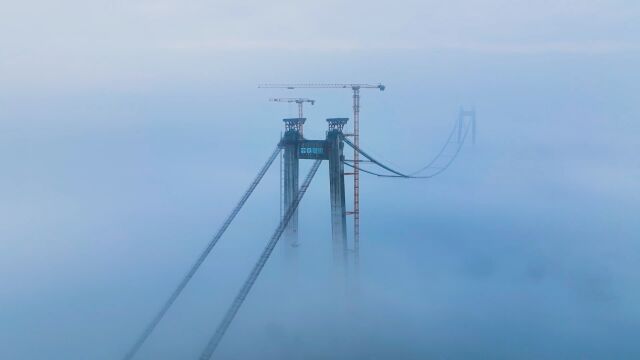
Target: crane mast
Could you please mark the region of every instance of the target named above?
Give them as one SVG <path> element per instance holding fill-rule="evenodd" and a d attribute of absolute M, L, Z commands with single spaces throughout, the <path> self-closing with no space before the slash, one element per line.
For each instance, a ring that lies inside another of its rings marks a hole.
<path fill-rule="evenodd" d="M 353 133 L 349 135 L 353 136 L 356 147 L 360 147 L 360 119 L 360 89 L 378 89 L 383 92 L 387 87 L 381 83 L 375 84 L 349 83 L 296 83 L 286 84 L 280 83 L 278 84 L 260 84 L 257 88 L 279 88 L 292 90 L 301 88 L 310 89 L 351 89 L 353 93 Z M 355 165 L 352 174 L 354 178 L 353 199 L 353 210 L 346 213 L 353 216 L 353 242 L 354 264 L 357 271 L 359 264 L 360 238 L 360 187 L 359 182 L 360 178 L 359 161 L 359 154 L 354 148 L 353 161 Z"/>

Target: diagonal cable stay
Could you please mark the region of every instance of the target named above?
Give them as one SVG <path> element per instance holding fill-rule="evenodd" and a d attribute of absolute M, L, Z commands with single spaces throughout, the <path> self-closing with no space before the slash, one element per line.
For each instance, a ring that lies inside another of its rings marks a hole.
<path fill-rule="evenodd" d="M 320 165 L 322 160 L 316 160 L 313 164 L 309 172 L 291 204 L 287 209 L 274 233 L 264 249 L 260 257 L 242 286 L 228 310 L 201 355 L 199 360 L 209 360 L 218 346 L 223 337 L 261 272 L 290 220 L 298 207 Z"/>
<path fill-rule="evenodd" d="M 278 145 L 269 157 L 237 204 L 197 259 L 172 293 L 135 342 L 123 358 L 123 360 L 129 360 L 133 358 L 165 315 L 211 252 L 214 247 L 242 208 L 264 176 L 282 149 Z"/>

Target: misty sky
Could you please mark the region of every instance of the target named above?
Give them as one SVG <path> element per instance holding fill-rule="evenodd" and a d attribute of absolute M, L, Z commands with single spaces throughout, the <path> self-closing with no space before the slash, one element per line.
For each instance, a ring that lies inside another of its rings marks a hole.
<path fill-rule="evenodd" d="M 331 260 L 327 165 L 322 166 L 300 208 L 302 240 L 296 265 L 287 264 L 280 251 L 276 251 L 219 348 L 219 359 L 640 359 L 637 335 L 640 330 L 640 159 L 640 20 L 640 1 L 393 1 L 310 2 L 280 1 L 0 1 L 0 333 L 0 359 L 118 360 L 226 216 L 277 142 L 283 118 L 296 115 L 295 107 L 267 102 L 269 97 L 302 96 L 318 100 L 306 109 L 305 137 L 323 138 L 327 117 L 352 117 L 349 90 L 296 91 L 256 89 L 260 82 L 384 82 L 387 91 L 362 90 L 361 147 L 407 172 L 426 164 L 446 139 L 461 106 L 475 107 L 478 113 L 478 143 L 466 146 L 450 170 L 431 180 L 362 179 L 362 266 L 359 284 L 346 292 L 334 275 Z M 139 359 L 196 359 L 278 222 L 278 167 L 272 169 L 180 300 L 142 350 Z"/>

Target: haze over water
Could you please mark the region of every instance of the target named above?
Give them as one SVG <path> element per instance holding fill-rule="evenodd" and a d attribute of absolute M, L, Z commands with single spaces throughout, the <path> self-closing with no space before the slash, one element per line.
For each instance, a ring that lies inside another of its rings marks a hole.
<path fill-rule="evenodd" d="M 362 177 L 362 261 L 358 285 L 346 290 L 332 269 L 327 165 L 322 165 L 300 208 L 301 243 L 296 264 L 290 266 L 277 248 L 215 355 L 223 359 L 638 359 L 637 335 L 640 325 L 639 162 L 640 7 L 632 1 L 561 1 L 532 4 L 523 1 L 383 2 L 262 3 L 149 1 L 88 3 L 67 0 L 53 4 L 35 0 L 2 5 L 0 40 L 0 165 L 0 359 L 117 359 L 122 356 L 226 216 L 278 141 L 283 118 L 296 115 L 297 108 L 267 102 L 270 97 L 308 96 L 318 102 L 306 108 L 305 137 L 322 139 L 328 117 L 352 117 L 350 90 L 257 90 L 260 82 L 384 82 L 387 91 L 362 90 L 361 148 L 402 170 L 411 171 L 427 163 L 440 149 L 455 121 L 460 106 L 475 107 L 478 115 L 478 144 L 465 146 L 451 169 L 428 181 Z M 278 222 L 278 176 L 276 163 L 188 288 L 139 354 L 139 359 L 196 359 Z"/>

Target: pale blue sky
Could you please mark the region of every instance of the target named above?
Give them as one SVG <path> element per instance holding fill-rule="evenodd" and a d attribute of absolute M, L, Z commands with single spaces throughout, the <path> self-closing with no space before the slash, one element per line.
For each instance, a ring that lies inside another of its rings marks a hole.
<path fill-rule="evenodd" d="M 402 58 L 407 52 L 457 50 L 488 54 L 596 54 L 638 51 L 640 5 L 634 1 L 515 1 L 511 0 L 469 1 L 323 1 L 312 2 L 290 1 L 146 1 L 64 1 L 51 2 L 27 0 L 3 3 L 0 18 L 0 43 L 2 47 L 2 65 L 0 73 L 4 83 L 16 88 L 52 87 L 56 89 L 154 86 L 159 81 L 181 81 L 197 79 L 238 81 L 254 74 L 245 66 L 228 61 L 227 54 L 239 54 L 257 59 L 266 54 L 295 54 L 344 56 L 354 52 L 394 52 Z"/>

